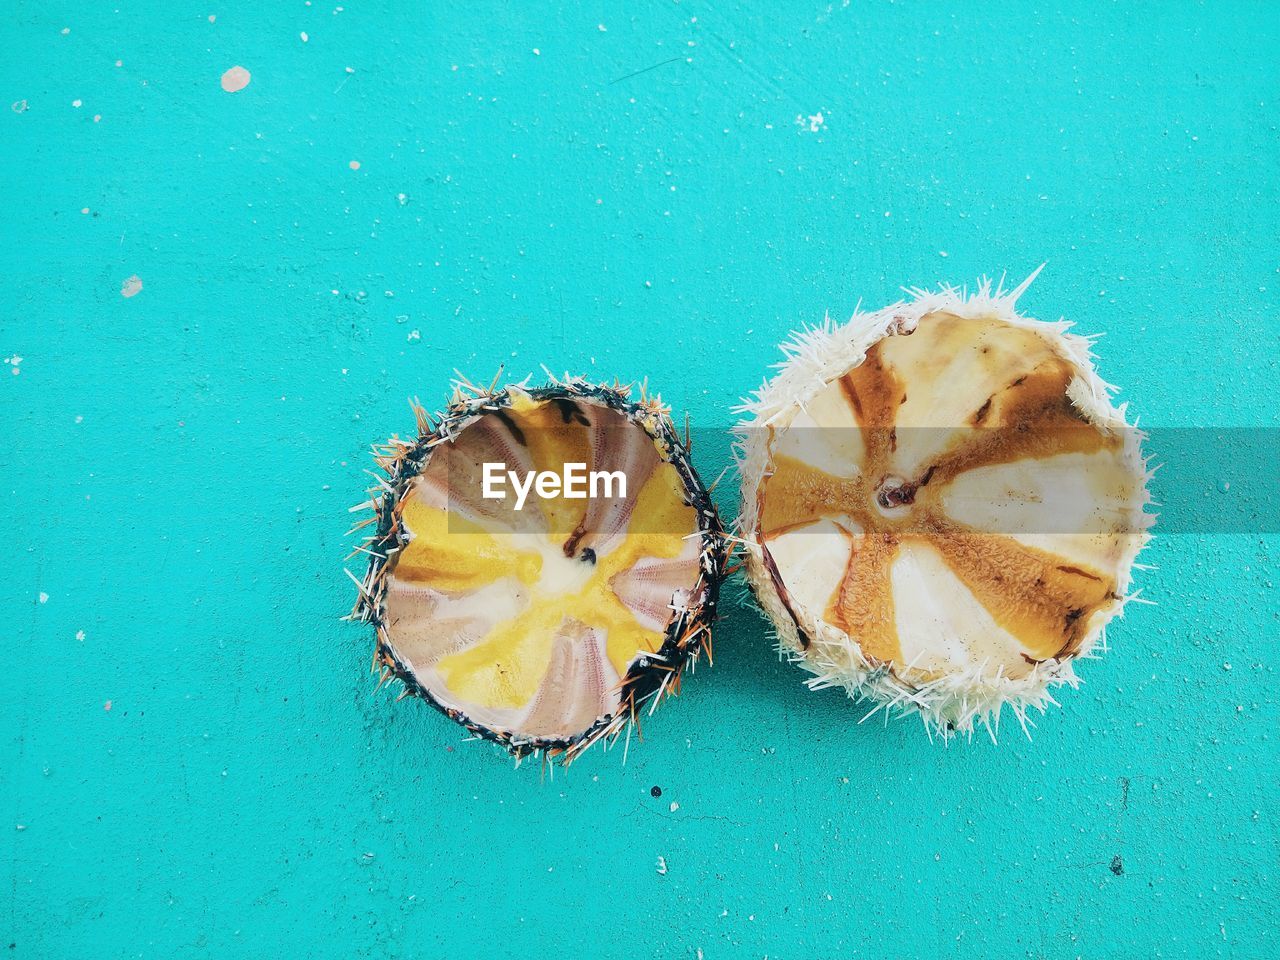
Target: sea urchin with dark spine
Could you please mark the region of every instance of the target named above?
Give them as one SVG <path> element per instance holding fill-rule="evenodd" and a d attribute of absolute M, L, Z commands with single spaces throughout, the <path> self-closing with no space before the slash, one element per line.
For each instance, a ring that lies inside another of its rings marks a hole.
<path fill-rule="evenodd" d="M 444 413 L 432 417 L 416 404 L 419 436 L 413 443 L 395 438 L 373 451 L 385 474 L 362 507 L 375 510 L 376 531 L 360 549 L 371 556 L 351 618 L 376 625 L 375 669 L 479 736 L 500 744 L 519 759 L 535 752 L 568 763 L 596 741 L 615 738 L 679 687 L 682 670 L 707 651 L 728 549 L 717 514 L 664 407 L 656 397 L 631 398 L 629 387 L 568 378 L 538 388 L 459 385 Z M 626 496 L 529 500 L 523 510 L 479 496 L 482 461 L 527 471 L 559 471 L 571 462 L 626 475 Z"/>

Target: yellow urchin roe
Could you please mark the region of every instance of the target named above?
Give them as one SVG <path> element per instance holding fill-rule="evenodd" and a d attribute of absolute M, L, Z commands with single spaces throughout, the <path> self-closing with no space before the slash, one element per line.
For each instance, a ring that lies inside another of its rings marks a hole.
<path fill-rule="evenodd" d="M 422 685 L 442 704 L 464 711 L 476 724 L 543 738 L 569 738 L 618 708 L 621 680 L 638 658 L 661 650 L 675 610 L 687 605 L 699 581 L 699 520 L 676 468 L 662 458 L 650 434 L 616 410 L 578 398 L 538 399 L 516 392 L 510 405 L 479 416 L 449 443 L 439 445 L 401 502 L 401 520 L 410 540 L 394 560 L 386 597 L 387 631 L 391 644 Z M 625 495 L 575 498 L 532 495 L 517 509 L 512 498 L 497 500 L 482 496 L 481 467 L 496 463 L 514 478 L 536 474 L 565 474 L 568 465 L 625 475 Z"/>
<path fill-rule="evenodd" d="M 868 349 L 864 360 L 831 381 L 768 440 L 768 469 L 756 493 L 757 536 L 790 609 L 810 622 L 835 628 L 856 642 L 866 658 L 918 683 L 968 671 L 991 677 L 1023 678 L 1041 661 L 1072 656 L 1116 607 L 1133 553 L 1143 486 L 1120 433 L 1087 417 L 1070 398 L 1078 368 L 1059 342 L 1037 329 L 992 317 L 964 317 L 940 310 L 921 317 L 913 333 L 881 338 Z"/>

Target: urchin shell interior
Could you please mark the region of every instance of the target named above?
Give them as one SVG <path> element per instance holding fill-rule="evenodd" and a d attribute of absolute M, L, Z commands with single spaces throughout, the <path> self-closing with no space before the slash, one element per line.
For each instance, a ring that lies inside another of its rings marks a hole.
<path fill-rule="evenodd" d="M 1132 564 L 1146 537 L 1146 467 L 1137 433 L 1108 399 L 1110 390 L 1094 373 L 1087 341 L 1066 332 L 1066 326 L 1023 319 L 1013 308 L 1017 296 L 983 287 L 972 298 L 949 288 L 933 295 L 917 291 L 913 301 L 802 334 L 787 349 L 790 359 L 747 407 L 755 416 L 739 429 L 743 491 L 742 532 L 747 544 L 747 576 L 777 628 L 784 648 L 816 675 L 813 686 L 837 685 L 884 705 L 921 712 L 929 729 L 971 731 L 976 720 L 993 727 L 1005 702 L 1024 720 L 1027 706 L 1044 707 L 1055 684 L 1076 682 L 1071 661 L 1090 652 L 1127 597 Z"/>
<path fill-rule="evenodd" d="M 428 419 L 417 444 L 391 442 L 381 459 L 394 478 L 377 500 L 381 531 L 356 614 L 379 625 L 378 662 L 417 693 L 472 730 L 520 755 L 542 750 L 571 759 L 600 737 L 616 736 L 633 718 L 641 704 L 678 688 L 680 670 L 707 645 L 724 561 L 724 546 L 717 516 L 660 402 L 645 396 L 633 403 L 625 390 L 570 380 L 531 390 L 519 387 L 459 395 L 439 422 Z M 521 508 L 482 496 L 483 463 L 496 463 L 517 474 L 562 471 L 568 462 L 626 476 L 626 496 L 530 499 Z"/>

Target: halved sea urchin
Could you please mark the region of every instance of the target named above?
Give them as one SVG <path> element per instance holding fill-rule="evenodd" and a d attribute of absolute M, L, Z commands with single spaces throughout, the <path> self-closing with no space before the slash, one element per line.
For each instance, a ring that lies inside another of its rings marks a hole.
<path fill-rule="evenodd" d="M 654 396 L 631 399 L 628 388 L 568 379 L 539 388 L 458 386 L 445 412 L 433 418 L 417 407 L 419 435 L 416 441 L 391 440 L 374 451 L 387 476 L 371 492 L 377 527 L 365 546 L 371 557 L 352 616 L 376 624 L 375 667 L 481 737 L 497 742 L 518 757 L 540 751 L 568 762 L 597 740 L 615 737 L 634 720 L 641 706 L 678 691 L 682 669 L 707 649 L 727 552 L 720 521 L 664 406 Z M 625 482 L 578 499 L 559 496 L 496 499 L 497 485 L 485 486 L 486 463 L 497 477 L 564 473 L 568 464 L 590 475 L 625 475 Z"/>
<path fill-rule="evenodd" d="M 746 572 L 755 594 L 775 625 L 783 649 L 814 675 L 810 687 L 839 686 L 884 708 L 919 712 L 931 733 L 971 732 L 977 721 L 995 735 L 1002 706 L 1008 704 L 1026 729 L 1028 707 L 1045 708 L 1055 684 L 1077 684 L 1072 661 L 1090 653 L 1126 599 L 1134 560 L 1147 538 L 1147 471 L 1139 433 L 1111 401 L 1112 389 L 1095 374 L 1088 339 L 1067 333 L 1068 322 L 1047 323 L 1020 317 L 1014 304 L 1031 279 L 1009 293 L 984 282 L 973 296 L 946 286 L 940 292 L 910 291 L 913 300 L 797 334 L 778 372 L 744 408 L 752 417 L 738 427 Z"/>

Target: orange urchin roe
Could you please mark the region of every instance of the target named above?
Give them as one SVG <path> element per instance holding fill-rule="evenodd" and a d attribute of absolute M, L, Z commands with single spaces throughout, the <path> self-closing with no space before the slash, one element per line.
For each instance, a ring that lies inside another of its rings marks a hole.
<path fill-rule="evenodd" d="M 1127 529 L 1105 519 L 1113 503 L 1131 503 L 1139 482 L 1124 459 L 1122 439 L 1089 421 L 1069 399 L 1074 367 L 1041 332 L 996 318 L 966 319 L 938 311 L 922 318 L 913 334 L 885 337 L 870 348 L 863 362 L 827 385 L 800 420 L 814 431 L 808 437 L 796 424 L 777 430 L 770 440 L 770 471 L 757 491 L 758 535 L 788 598 L 808 597 L 814 617 L 847 633 L 870 659 L 925 680 L 958 667 L 986 667 L 1007 676 L 1024 675 L 1036 661 L 1071 655 L 1089 633 L 1096 615 L 1114 606 Z M 1058 535 L 1034 530 L 994 529 L 982 512 L 999 514 L 1004 497 L 1013 509 L 1035 512 L 1019 500 L 1019 485 L 1056 470 L 1069 477 L 1074 468 L 1098 494 L 1097 529 Z M 839 565 L 825 580 L 822 566 Z"/>

